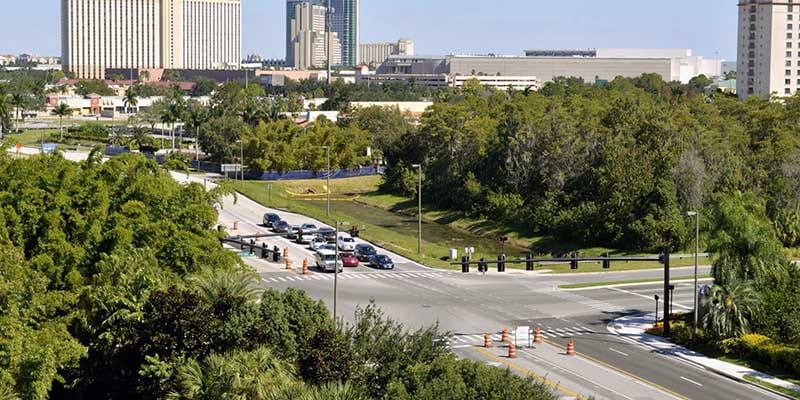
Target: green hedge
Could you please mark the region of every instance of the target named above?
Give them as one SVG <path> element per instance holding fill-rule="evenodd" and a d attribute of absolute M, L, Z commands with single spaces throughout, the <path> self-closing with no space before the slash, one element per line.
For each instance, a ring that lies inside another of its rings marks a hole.
<path fill-rule="evenodd" d="M 736 359 L 755 362 L 769 367 L 774 370 L 787 373 L 800 378 L 800 348 L 788 345 L 776 343 L 769 337 L 759 334 L 747 334 L 740 337 L 732 338 L 716 341 L 708 337 L 702 329 L 698 331 L 697 337 L 693 337 L 691 324 L 681 320 L 676 320 L 671 326 L 670 338 L 675 343 L 702 351 L 709 350 L 713 352 L 717 351 L 723 355 Z M 660 328 L 647 331 L 651 334 L 660 335 Z"/>
<path fill-rule="evenodd" d="M 782 344 L 775 343 L 768 337 L 758 334 L 748 334 L 737 338 L 727 339 L 716 343 L 716 347 L 725 354 L 737 358 L 755 361 L 762 364 L 767 365 L 776 370 L 788 372 L 796 376 L 800 376 L 800 348 L 795 347 Z"/>

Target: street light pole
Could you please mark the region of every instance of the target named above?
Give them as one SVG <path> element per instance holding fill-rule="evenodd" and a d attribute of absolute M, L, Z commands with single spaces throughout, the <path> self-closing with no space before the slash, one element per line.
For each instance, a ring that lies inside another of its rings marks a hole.
<path fill-rule="evenodd" d="M 330 146 L 322 146 L 327 152 L 327 184 L 326 182 L 327 187 L 326 189 L 327 195 L 326 216 L 330 217 L 330 195 L 331 191 L 330 182 L 331 171 L 330 162 Z M 337 239 L 338 241 L 338 236 Z"/>
<path fill-rule="evenodd" d="M 423 253 L 422 246 L 422 164 L 414 164 L 411 166 L 418 169 L 418 233 L 418 253 L 421 257 Z"/>
<path fill-rule="evenodd" d="M 335 221 L 335 235 L 336 239 L 335 248 L 334 273 L 334 279 L 333 302 L 333 314 L 334 324 L 337 320 L 337 293 L 338 285 L 339 263 L 339 246 L 338 242 L 339 236 L 339 226 L 349 222 Z"/>
<path fill-rule="evenodd" d="M 693 317 L 694 325 L 694 334 L 697 335 L 698 329 L 699 312 L 698 307 L 698 268 L 699 260 L 698 262 L 699 254 L 699 211 L 689 211 L 686 216 L 695 217 L 695 243 L 694 266 L 694 313 Z"/>
<path fill-rule="evenodd" d="M 240 169 L 240 174 L 241 180 L 243 183 L 244 179 L 244 174 L 243 176 L 244 170 L 244 166 L 243 147 L 243 138 L 241 138 L 240 143 L 240 163 L 241 161 Z"/>

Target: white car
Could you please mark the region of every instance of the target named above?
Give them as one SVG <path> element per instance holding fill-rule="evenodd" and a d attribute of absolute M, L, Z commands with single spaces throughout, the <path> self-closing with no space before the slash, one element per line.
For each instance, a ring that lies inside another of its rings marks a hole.
<path fill-rule="evenodd" d="M 335 252 L 330 250 L 322 249 L 317 251 L 315 258 L 316 258 L 316 266 L 326 272 L 335 272 L 335 268 L 338 268 L 339 272 L 343 272 L 343 264 L 341 260 L 337 260 Z"/>
<path fill-rule="evenodd" d="M 296 225 L 293 225 L 288 229 L 286 238 L 293 240 L 298 238 L 298 233 L 300 230 L 300 226 Z"/>
<path fill-rule="evenodd" d="M 340 236 L 338 239 L 337 244 L 340 250 L 349 252 L 351 251 L 355 251 L 356 246 L 356 242 L 355 241 L 352 237 L 346 236 Z"/>
<path fill-rule="evenodd" d="M 296 242 L 299 244 L 309 244 L 317 238 L 315 237 L 317 237 L 315 233 L 311 233 L 311 231 L 307 231 L 301 228 L 297 233 Z"/>
<path fill-rule="evenodd" d="M 327 244 L 327 240 L 324 238 L 320 236 L 316 236 L 309 244 L 309 248 L 315 251 L 320 249 L 325 245 Z"/>

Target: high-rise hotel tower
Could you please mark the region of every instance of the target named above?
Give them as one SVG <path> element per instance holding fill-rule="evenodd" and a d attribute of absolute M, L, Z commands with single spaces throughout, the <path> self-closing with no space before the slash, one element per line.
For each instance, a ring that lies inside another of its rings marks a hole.
<path fill-rule="evenodd" d="M 794 95 L 800 88 L 800 1 L 784 0 L 738 0 L 739 16 L 738 27 L 737 94 L 743 99 L 755 95 L 766 96 L 770 95 L 785 96 Z"/>
<path fill-rule="evenodd" d="M 65 72 L 72 72 L 77 78 L 90 79 L 104 78 L 106 68 L 135 69 L 167 68 L 172 69 L 225 69 L 238 67 L 241 59 L 241 0 L 62 0 L 62 60 Z"/>

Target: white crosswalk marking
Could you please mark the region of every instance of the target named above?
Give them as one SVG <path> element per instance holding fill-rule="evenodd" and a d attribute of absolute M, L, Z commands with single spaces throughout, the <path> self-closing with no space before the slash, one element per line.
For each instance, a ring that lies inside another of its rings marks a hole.
<path fill-rule="evenodd" d="M 392 279 L 400 281 L 404 281 L 414 279 L 429 279 L 442 278 L 449 275 L 444 272 L 426 272 L 418 271 L 400 272 L 392 271 L 376 272 L 365 272 L 343 273 L 339 274 L 339 279 L 348 280 L 358 280 L 373 279 L 377 280 L 384 279 Z M 286 276 L 262 278 L 262 281 L 266 283 L 290 282 L 313 281 L 334 280 L 334 274 L 324 274 L 319 272 L 315 272 L 310 275 Z"/>

